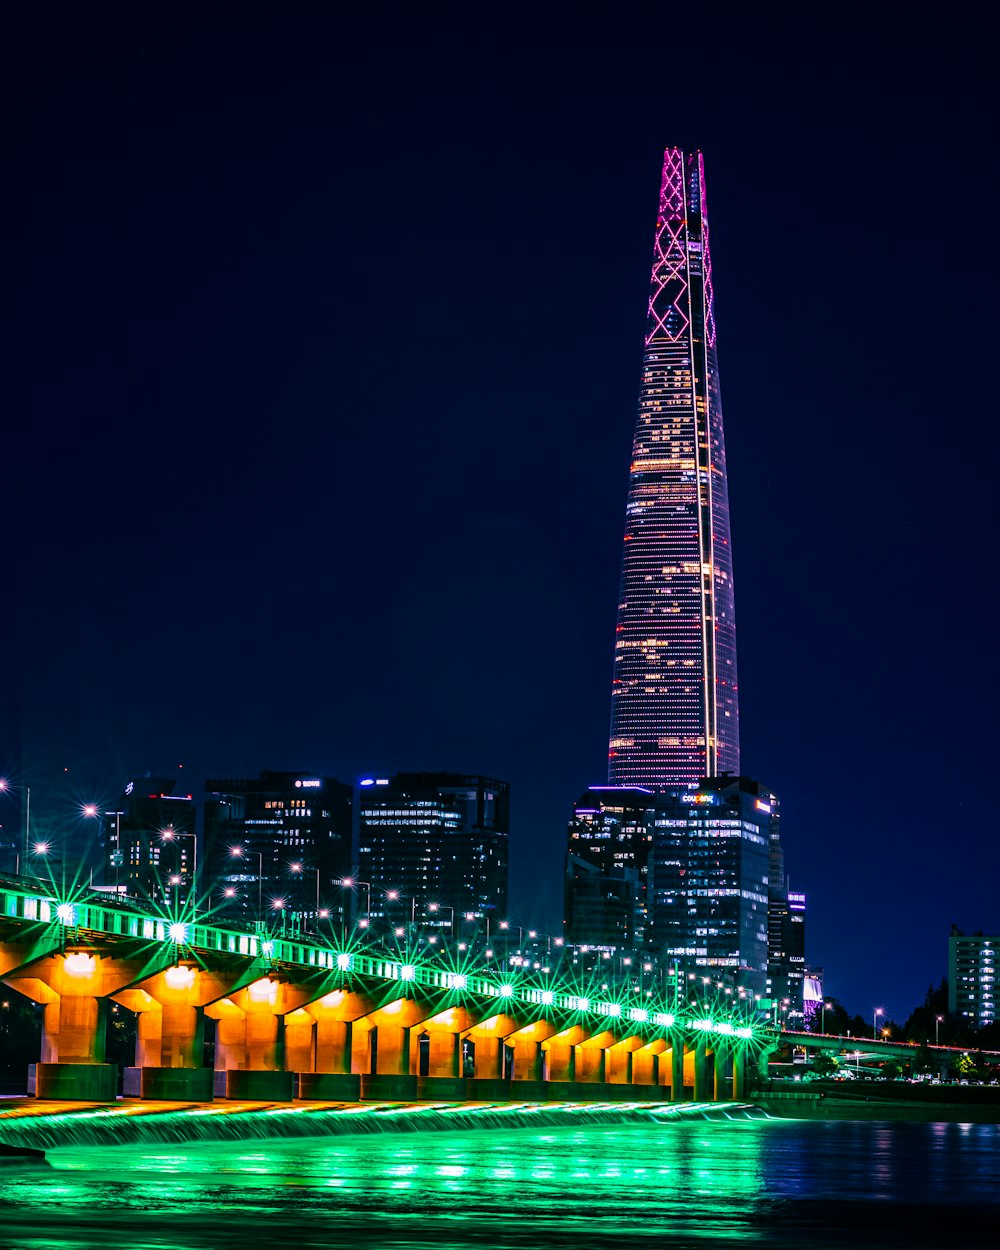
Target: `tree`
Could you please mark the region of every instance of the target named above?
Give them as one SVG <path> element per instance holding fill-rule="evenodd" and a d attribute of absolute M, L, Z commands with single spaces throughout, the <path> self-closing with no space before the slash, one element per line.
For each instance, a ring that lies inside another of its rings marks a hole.
<path fill-rule="evenodd" d="M 882 1065 L 881 1075 L 883 1080 L 896 1080 L 901 1076 L 902 1070 L 899 1064 L 894 1061 L 888 1061 Z"/>
<path fill-rule="evenodd" d="M 816 1054 L 812 1061 L 812 1068 L 814 1073 L 819 1076 L 824 1078 L 832 1076 L 837 1070 L 839 1066 L 837 1059 L 833 1056 L 826 1052 L 821 1052 Z"/>
<path fill-rule="evenodd" d="M 976 1075 L 976 1065 L 973 1059 L 967 1053 L 954 1058 L 949 1066 L 949 1075 L 954 1079 L 968 1079 Z"/>

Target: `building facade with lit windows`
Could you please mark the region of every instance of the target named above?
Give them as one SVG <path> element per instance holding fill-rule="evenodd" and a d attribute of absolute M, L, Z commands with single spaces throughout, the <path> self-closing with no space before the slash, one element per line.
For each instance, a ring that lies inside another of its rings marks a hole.
<path fill-rule="evenodd" d="M 163 903 L 179 896 L 184 897 L 195 887 L 194 874 L 197 853 L 196 804 L 191 794 L 177 792 L 177 779 L 145 776 L 128 780 L 113 810 L 99 812 L 98 844 L 100 856 L 100 878 L 106 890 Z"/>
<path fill-rule="evenodd" d="M 660 792 L 654 832 L 652 879 L 652 939 L 660 959 L 687 971 L 726 979 L 749 992 L 764 996 L 767 990 L 770 838 L 772 823 L 780 819 L 778 797 L 749 777 L 721 776 L 703 779 L 699 784 Z"/>
<path fill-rule="evenodd" d="M 566 867 L 564 881 L 564 936 L 568 942 L 632 948 L 646 943 L 649 917 L 648 882 L 657 797 L 647 788 L 608 785 L 591 787 L 576 801 L 568 829 Z"/>
<path fill-rule="evenodd" d="M 365 778 L 359 786 L 359 826 L 358 877 L 369 886 L 371 917 L 413 923 L 433 905 L 435 922 L 457 927 L 463 917 L 499 919 L 506 917 L 508 901 L 509 783 L 485 776 L 425 772 L 399 773 L 389 778 Z"/>
<path fill-rule="evenodd" d="M 964 1018 L 976 1029 L 997 1023 L 997 989 L 1000 964 L 1000 936 L 984 936 L 981 931 L 969 936 L 953 926 L 949 941 L 948 986 L 948 1013 Z"/>
<path fill-rule="evenodd" d="M 608 777 L 612 784 L 657 788 L 698 782 L 702 777 L 740 770 L 733 578 L 725 452 L 716 347 L 716 332 L 703 157 L 668 147 L 664 155 L 641 380 L 630 473 L 615 647 Z"/>
<path fill-rule="evenodd" d="M 340 926 L 350 905 L 342 881 L 351 874 L 353 786 L 338 780 L 305 772 L 264 771 L 256 778 L 207 780 L 204 828 L 206 869 L 203 886 L 221 915 L 249 919 L 272 919 L 276 910 L 296 916 L 301 924 L 323 931 L 325 923 Z"/>

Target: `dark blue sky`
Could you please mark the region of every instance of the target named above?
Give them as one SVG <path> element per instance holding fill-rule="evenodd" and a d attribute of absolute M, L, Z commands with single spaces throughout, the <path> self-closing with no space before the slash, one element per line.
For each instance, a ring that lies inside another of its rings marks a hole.
<path fill-rule="evenodd" d="M 733 519 L 744 768 L 783 796 L 787 868 L 809 900 L 808 958 L 827 969 L 827 990 L 864 1015 L 876 1004 L 901 1019 L 945 971 L 948 927 L 1000 929 L 990 782 L 995 766 L 992 473 L 997 449 L 990 369 L 996 272 L 988 67 L 976 31 L 856 12 L 819 27 L 798 13 L 676 20 L 663 6 L 591 18 L 574 9 L 375 13 L 369 22 L 314 8 L 197 11 L 147 6 L 71 14 L 52 7 L 5 19 L 13 332 L 7 453 L 0 464 L 9 545 L 3 763 L 31 787 L 39 822 L 63 820 L 77 802 L 112 796 L 129 773 L 177 769 L 197 794 L 203 778 L 299 766 L 344 778 L 424 767 L 490 772 L 512 782 L 514 900 L 527 922 L 558 924 L 565 822 L 575 795 L 605 777 L 613 623 L 661 151 L 668 142 L 705 151 Z"/>

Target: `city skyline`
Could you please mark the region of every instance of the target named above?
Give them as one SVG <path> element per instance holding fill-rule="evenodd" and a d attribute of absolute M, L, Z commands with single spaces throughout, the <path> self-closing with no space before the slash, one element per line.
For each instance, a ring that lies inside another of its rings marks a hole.
<path fill-rule="evenodd" d="M 504 56 L 393 62 L 320 16 L 282 27 L 248 16 L 244 28 L 204 14 L 196 32 L 93 16 L 45 25 L 26 12 L 14 24 L 15 327 L 11 433 L 1 467 L 9 549 L 0 771 L 32 787 L 32 823 L 63 819 L 145 772 L 193 780 L 294 767 L 348 780 L 425 768 L 485 771 L 511 781 L 511 887 L 529 923 L 556 922 L 571 799 L 605 774 L 614 615 L 654 212 L 665 140 L 707 152 L 739 609 L 742 769 L 780 794 L 790 884 L 809 895 L 809 961 L 824 965 L 830 994 L 901 1017 L 945 971 L 948 928 L 998 931 L 974 758 L 996 754 L 991 701 L 953 660 L 992 655 L 992 623 L 973 588 L 993 558 L 988 492 L 957 485 L 941 422 L 960 413 L 980 463 L 994 456 L 988 373 L 962 363 L 987 359 L 992 250 L 978 245 L 976 207 L 989 202 L 984 102 L 974 73 L 936 95 L 925 88 L 943 40 L 876 21 L 862 45 L 845 26 L 828 34 L 823 63 L 775 54 L 767 24 L 719 30 L 698 61 L 664 60 L 645 28 L 617 49 L 563 28 L 529 47 L 511 31 Z M 935 151 L 955 162 L 974 262 L 951 268 L 946 302 L 927 264 L 927 169 Z"/>
<path fill-rule="evenodd" d="M 629 483 L 616 636 L 608 774 L 609 783 L 659 787 L 700 781 L 703 777 L 740 771 L 739 724 L 733 565 L 703 154 L 669 147 L 664 152 L 641 381 Z"/>

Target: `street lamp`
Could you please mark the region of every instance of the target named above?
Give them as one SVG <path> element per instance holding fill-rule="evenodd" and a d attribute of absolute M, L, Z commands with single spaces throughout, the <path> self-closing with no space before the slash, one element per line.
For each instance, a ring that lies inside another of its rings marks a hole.
<path fill-rule="evenodd" d="M 879 1033 L 878 1028 L 878 1017 L 883 1015 L 883 1008 L 873 1008 L 873 1040 L 878 1040 Z"/>
<path fill-rule="evenodd" d="M 259 862 L 259 870 L 257 879 L 258 883 L 258 906 L 257 913 L 259 919 L 262 914 L 262 897 L 263 857 L 262 852 L 250 852 L 251 855 L 256 854 Z M 229 847 L 229 853 L 232 858 L 237 859 L 244 859 L 248 855 L 243 846 L 238 845 Z"/>
<path fill-rule="evenodd" d="M 191 883 L 192 887 L 189 899 L 192 909 L 192 914 L 197 915 L 197 876 L 198 872 L 197 859 L 197 835 L 193 832 L 178 833 L 171 825 L 160 833 L 161 841 L 172 842 L 177 839 L 190 838 L 193 843 L 193 859 Z"/>
<path fill-rule="evenodd" d="M 940 1044 L 939 1039 L 939 1030 L 940 1024 L 943 1020 L 943 1016 L 937 1015 L 935 1018 L 935 1045 L 937 1046 Z"/>
<path fill-rule="evenodd" d="M 446 905 L 442 905 L 435 902 L 427 905 L 427 910 L 432 913 L 436 913 L 440 910 L 445 910 L 449 912 L 449 936 L 454 937 L 454 908 Z"/>
<path fill-rule="evenodd" d="M 284 936 L 285 930 L 285 911 L 287 904 L 287 900 L 283 898 L 272 899 L 272 910 L 281 912 L 281 931 Z"/>
<path fill-rule="evenodd" d="M 366 886 L 366 918 L 370 924 L 371 890 L 371 883 L 352 877 L 343 877 L 340 883 L 343 887 L 351 889 L 355 886 Z"/>
<path fill-rule="evenodd" d="M 825 1010 L 832 1005 L 823 1000 L 821 1007 L 821 1033 L 825 1034 Z"/>
<path fill-rule="evenodd" d="M 317 917 L 320 910 L 320 869 L 316 867 L 315 872 L 316 890 L 315 895 L 316 911 Z M 294 862 L 290 864 L 290 871 L 294 874 L 304 874 L 305 868 L 301 862 Z"/>
<path fill-rule="evenodd" d="M 17 859 L 17 869 L 19 869 L 21 857 L 26 864 L 29 852 L 30 810 L 30 787 L 15 785 L 6 779 L 0 778 L 0 792 L 7 793 L 20 790 L 24 792 L 26 797 L 25 808 L 25 820 L 23 842 L 23 854 Z M 19 870 L 14 874 L 19 876 Z"/>

